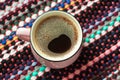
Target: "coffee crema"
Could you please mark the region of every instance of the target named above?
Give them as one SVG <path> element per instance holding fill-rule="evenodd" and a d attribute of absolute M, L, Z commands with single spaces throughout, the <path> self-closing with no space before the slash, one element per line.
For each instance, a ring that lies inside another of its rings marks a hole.
<path fill-rule="evenodd" d="M 43 20 L 38 24 L 35 33 L 36 31 L 35 36 L 35 41 L 40 50 L 46 54 L 52 56 L 56 56 L 55 52 L 56 53 L 60 53 L 64 55 L 69 52 L 74 48 L 74 45 L 76 45 L 77 37 L 78 36 L 77 31 L 75 25 L 72 24 L 74 23 L 64 17 L 58 16 L 51 16 Z"/>

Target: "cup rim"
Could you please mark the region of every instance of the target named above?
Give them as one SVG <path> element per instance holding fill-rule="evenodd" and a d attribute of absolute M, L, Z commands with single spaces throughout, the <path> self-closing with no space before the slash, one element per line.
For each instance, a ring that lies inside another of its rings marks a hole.
<path fill-rule="evenodd" d="M 75 55 L 76 54 L 77 54 L 78 51 L 82 48 L 83 36 L 83 32 L 81 27 L 79 23 L 75 18 L 75 17 L 67 12 L 59 11 L 48 11 L 46 12 L 45 12 L 37 18 L 33 24 L 31 29 L 30 32 L 30 38 L 31 48 L 35 51 L 35 55 L 36 54 L 40 57 L 48 61 L 57 62 L 65 61 L 69 59 Z M 78 23 L 81 30 L 81 34 L 82 32 L 81 36 L 82 40 L 81 38 L 81 42 L 78 49 L 77 48 L 76 52 L 74 52 L 74 54 L 67 58 L 62 60 L 51 60 L 41 56 L 35 48 L 36 47 L 32 44 L 34 44 L 32 40 L 32 33 L 33 27 L 40 18 L 41 16 L 49 12 L 61 12 L 71 16 L 73 18 L 74 18 L 77 23 Z"/>

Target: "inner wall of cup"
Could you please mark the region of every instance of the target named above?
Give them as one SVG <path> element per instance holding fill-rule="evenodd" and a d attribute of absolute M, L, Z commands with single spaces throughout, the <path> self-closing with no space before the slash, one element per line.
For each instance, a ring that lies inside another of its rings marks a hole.
<path fill-rule="evenodd" d="M 74 47 L 72 47 L 65 52 L 61 53 L 57 53 L 53 52 L 52 51 L 48 49 L 48 45 L 50 42 L 51 41 L 56 38 L 63 34 L 68 36 L 70 39 L 72 43 L 71 47 L 72 46 L 76 45 L 77 38 L 77 34 L 76 36 L 75 33 L 78 34 L 75 32 L 76 30 L 77 29 L 72 26 L 74 25 L 69 25 L 68 27 L 68 23 L 63 20 L 64 19 L 59 18 L 59 20 L 54 21 L 55 18 L 50 20 L 53 22 L 48 22 L 47 21 L 47 25 L 50 25 L 48 26 L 46 26 L 46 23 L 43 22 L 45 21 L 41 22 L 45 24 L 42 24 L 42 27 L 40 27 L 36 28 L 36 31 L 35 32 L 40 34 L 36 34 L 40 36 L 41 37 L 36 37 L 36 41 L 37 45 L 41 51 L 45 53 L 47 55 L 52 56 L 56 56 L 54 57 L 61 55 L 61 56 L 66 54 L 66 53 L 70 52 L 70 50 Z M 62 41 L 61 44 L 63 45 L 65 44 L 62 44 Z M 39 24 L 38 25 L 39 27 Z"/>
<path fill-rule="evenodd" d="M 81 29 L 79 25 L 79 23 L 77 23 L 75 19 L 66 13 L 62 13 L 57 11 L 58 12 L 54 12 L 50 13 L 49 12 L 44 14 L 36 20 L 36 21 L 33 25 L 34 29 L 33 27 L 31 32 L 32 34 L 31 40 L 33 44 L 32 44 L 34 48 L 40 56 L 41 56 L 49 60 L 57 61 L 66 59 L 73 55 L 75 55 L 73 54 L 77 51 L 81 44 L 82 38 L 82 33 Z M 68 31 L 64 31 L 64 29 L 60 28 L 59 28 L 55 30 L 52 30 L 55 28 L 51 29 L 53 28 L 48 28 L 51 30 L 47 33 L 42 35 L 47 36 L 52 36 L 48 38 L 50 39 L 44 39 L 44 40 L 43 42 L 41 37 L 41 39 L 42 43 L 40 48 L 40 45 L 39 47 L 37 41 L 35 39 L 35 35 L 37 27 L 41 21 L 42 21 L 47 18 L 51 16 L 54 16 L 52 15 L 60 16 L 64 17 L 73 22 L 74 22 L 73 25 L 77 26 L 76 29 L 78 33 L 77 37 L 78 36 L 76 43 L 74 39 L 74 38 L 73 34 L 74 36 L 74 32 L 71 31 L 71 29 L 68 29 Z M 72 47 L 67 51 L 63 53 L 57 54 L 56 54 L 48 49 L 48 47 L 47 47 L 50 41 L 55 38 L 59 36 L 57 35 L 61 35 L 60 34 L 59 30 L 63 31 L 62 33 L 66 34 L 71 40 L 72 44 Z M 54 34 L 55 35 L 50 35 L 50 33 Z"/>

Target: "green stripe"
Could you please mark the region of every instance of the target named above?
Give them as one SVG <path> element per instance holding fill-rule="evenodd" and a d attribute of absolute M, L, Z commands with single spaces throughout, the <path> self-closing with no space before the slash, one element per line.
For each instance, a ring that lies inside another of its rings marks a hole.
<path fill-rule="evenodd" d="M 120 20 L 120 16 L 119 16 L 104 26 L 100 29 L 96 31 L 84 39 L 84 43 L 85 42 L 89 43 L 90 42 L 90 38 L 93 38 L 94 39 L 96 35 L 100 35 L 102 31 L 107 31 L 109 26 L 110 28 L 112 26 L 113 27 L 115 22 L 119 20 Z"/>

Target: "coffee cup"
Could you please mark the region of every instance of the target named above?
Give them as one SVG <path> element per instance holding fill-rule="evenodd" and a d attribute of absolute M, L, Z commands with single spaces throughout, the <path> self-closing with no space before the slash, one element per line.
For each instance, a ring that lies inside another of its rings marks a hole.
<path fill-rule="evenodd" d="M 29 28 L 18 28 L 16 34 L 19 38 L 30 42 L 32 52 L 34 56 L 37 60 L 39 62 L 42 64 L 51 68 L 57 69 L 66 67 L 70 65 L 74 62 L 76 61 L 76 60 L 79 56 L 82 48 L 82 44 L 83 36 L 81 27 L 77 20 L 71 15 L 65 12 L 59 11 L 48 11 L 37 18 L 33 24 L 31 29 Z"/>

